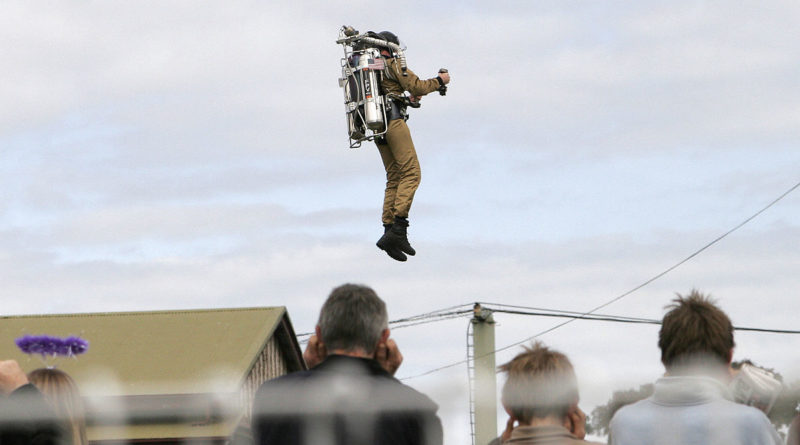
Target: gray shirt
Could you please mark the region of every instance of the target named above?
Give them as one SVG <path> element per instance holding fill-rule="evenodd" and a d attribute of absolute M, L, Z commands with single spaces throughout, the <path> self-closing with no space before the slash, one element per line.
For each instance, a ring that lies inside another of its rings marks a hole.
<path fill-rule="evenodd" d="M 781 445 L 782 441 L 764 413 L 755 408 L 731 402 L 727 388 L 720 382 L 712 378 L 697 376 L 663 377 L 655 383 L 654 395 L 646 399 L 620 409 L 614 416 L 610 424 L 609 445 L 705 445 L 714 444 L 737 445 Z"/>

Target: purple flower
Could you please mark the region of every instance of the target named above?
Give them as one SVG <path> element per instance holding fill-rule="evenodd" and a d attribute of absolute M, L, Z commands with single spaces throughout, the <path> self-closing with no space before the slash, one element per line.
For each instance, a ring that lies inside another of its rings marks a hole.
<path fill-rule="evenodd" d="M 38 354 L 44 356 L 75 356 L 84 353 L 88 350 L 88 342 L 80 337 L 71 336 L 63 339 L 46 335 L 26 335 L 16 339 L 15 342 L 22 352 L 29 354 Z"/>
<path fill-rule="evenodd" d="M 63 342 L 68 352 L 66 355 L 70 355 L 72 356 L 79 355 L 84 353 L 88 350 L 89 342 L 79 337 L 72 336 L 64 339 Z"/>

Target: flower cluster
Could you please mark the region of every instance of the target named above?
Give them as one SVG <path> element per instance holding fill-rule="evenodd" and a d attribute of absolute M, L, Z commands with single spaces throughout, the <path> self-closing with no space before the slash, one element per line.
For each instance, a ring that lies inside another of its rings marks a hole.
<path fill-rule="evenodd" d="M 88 350 L 89 342 L 79 337 L 72 336 L 64 338 L 53 337 L 46 335 L 26 335 L 16 339 L 15 342 L 22 352 L 29 354 L 38 354 L 43 357 L 52 356 L 60 356 L 73 357 L 84 353 Z"/>

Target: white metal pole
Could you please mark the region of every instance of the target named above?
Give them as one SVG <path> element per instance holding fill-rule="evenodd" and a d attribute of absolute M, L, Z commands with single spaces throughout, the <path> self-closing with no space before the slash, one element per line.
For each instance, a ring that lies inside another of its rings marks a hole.
<path fill-rule="evenodd" d="M 475 385 L 475 445 L 486 445 L 497 436 L 497 405 L 496 382 L 495 345 L 494 321 L 491 311 L 476 304 L 474 308 L 474 316 L 472 320 L 474 353 Z"/>

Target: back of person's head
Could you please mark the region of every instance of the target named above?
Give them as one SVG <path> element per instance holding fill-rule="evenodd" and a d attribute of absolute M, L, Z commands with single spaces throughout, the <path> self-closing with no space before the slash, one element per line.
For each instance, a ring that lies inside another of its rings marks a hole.
<path fill-rule="evenodd" d="M 661 360 L 667 370 L 672 373 L 704 367 L 719 368 L 729 364 L 734 343 L 732 323 L 728 317 L 714 302 L 709 296 L 694 290 L 687 296 L 679 295 L 668 308 L 669 312 L 664 316 L 659 334 L 659 347 L 661 351 Z"/>
<path fill-rule="evenodd" d="M 328 351 L 339 350 L 352 351 L 360 349 L 369 354 L 373 353 L 380 340 L 384 330 L 388 328 L 388 316 L 385 304 L 372 289 L 366 286 L 353 284 L 345 284 L 334 289 L 325 302 L 321 310 L 318 322 L 321 339 Z"/>
<path fill-rule="evenodd" d="M 530 424 L 533 418 L 544 418 L 550 416 L 566 417 L 572 405 L 576 404 L 579 398 L 575 372 L 569 360 L 564 354 L 550 349 L 538 341 L 531 347 L 524 347 L 525 351 L 519 354 L 509 362 L 500 366 L 501 370 L 507 373 L 507 380 L 502 391 L 502 401 L 507 410 L 523 424 Z"/>
<path fill-rule="evenodd" d="M 38 388 L 53 409 L 57 417 L 67 423 L 69 427 L 72 445 L 87 445 L 87 441 L 83 403 L 76 382 L 66 373 L 54 368 L 39 368 L 29 373 L 28 378 L 31 383 Z"/>

